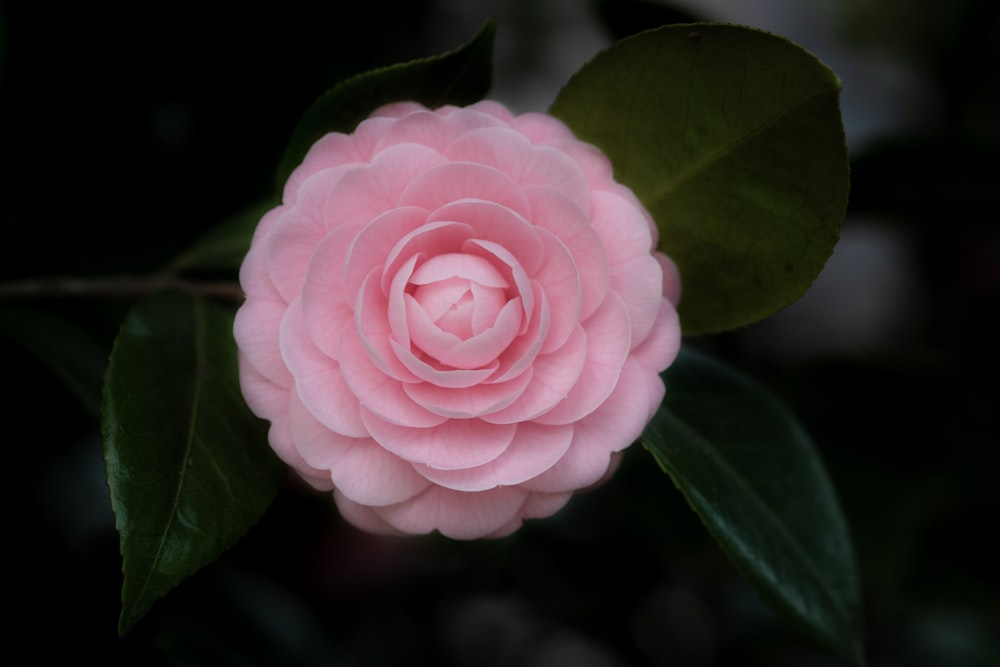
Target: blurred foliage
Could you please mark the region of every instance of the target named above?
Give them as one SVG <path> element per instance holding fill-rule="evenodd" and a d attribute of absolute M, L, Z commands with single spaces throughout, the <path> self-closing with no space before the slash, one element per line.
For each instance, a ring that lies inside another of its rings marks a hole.
<path fill-rule="evenodd" d="M 5 511 L 10 579 L 3 594 L 7 620 L 6 663 L 53 665 L 86 658 L 113 664 L 224 665 L 554 664 L 553 654 L 578 656 L 573 664 L 804 667 L 841 664 L 775 620 L 747 587 L 643 450 L 630 448 L 618 473 L 606 486 L 575 499 L 565 512 L 503 541 L 467 545 L 434 538 L 396 541 L 361 535 L 341 523 L 328 499 L 289 485 L 255 528 L 224 557 L 183 584 L 123 641 L 116 638 L 121 563 L 102 471 L 97 419 L 46 366 L 5 335 L 0 353 L 8 384 L 4 409 L 9 443 Z M 882 142 L 853 157 L 850 214 L 889 217 L 920 249 L 922 316 L 918 330 L 883 349 L 796 362 L 762 354 L 742 331 L 694 341 L 770 386 L 790 404 L 821 448 L 853 528 L 866 596 L 870 666 L 997 665 L 1000 578 L 992 538 L 1000 513 L 995 487 L 999 358 L 994 321 L 1000 302 L 1000 232 L 989 201 L 997 168 L 997 7 L 989 0 L 944 3 L 854 3 L 831 29 L 847 32 L 862 50 L 895 43 L 915 63 L 938 101 L 920 128 Z M 274 167 L 300 113 L 320 92 L 343 76 L 439 50 L 426 39 L 442 9 L 411 0 L 354 4 L 348 21 L 337 6 L 292 3 L 234 14 L 183 2 L 121 13 L 96 5 L 62 5 L 56 21 L 49 6 L 6 2 L 0 124 L 6 175 L 0 191 L 0 230 L 6 251 L 0 279 L 56 274 L 110 274 L 161 266 L 214 224 L 270 194 Z M 106 355 L 128 303 L 58 301 L 38 305 L 72 321 Z M 925 21 L 932 45 L 904 35 L 914 21 Z M 622 15 L 616 24 L 652 28 Z"/>

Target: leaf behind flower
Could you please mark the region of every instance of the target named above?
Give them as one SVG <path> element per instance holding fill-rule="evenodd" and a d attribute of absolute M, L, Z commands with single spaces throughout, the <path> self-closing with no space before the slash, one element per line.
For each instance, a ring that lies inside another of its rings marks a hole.
<path fill-rule="evenodd" d="M 806 432 L 782 402 L 748 378 L 708 358 L 685 349 L 663 376 L 668 390 L 664 402 L 643 434 L 643 443 L 676 485 L 722 548 L 763 599 L 775 611 L 800 630 L 856 664 L 862 664 L 859 578 L 848 528 L 820 457 Z"/>
<path fill-rule="evenodd" d="M 496 29 L 494 20 L 488 20 L 470 41 L 455 50 L 439 55 L 377 69 L 357 75 L 335 85 L 320 96 L 306 111 L 295 130 L 280 163 L 277 176 L 279 190 L 293 170 L 301 163 L 308 150 L 316 141 L 329 132 L 350 132 L 373 111 L 382 105 L 398 101 L 415 101 L 432 108 L 448 104 L 463 106 L 483 99 L 492 84 L 493 42 Z"/>
<path fill-rule="evenodd" d="M 684 293 L 679 312 L 685 334 L 711 333 L 740 327 L 772 314 L 800 297 L 820 272 L 838 239 L 846 208 L 849 179 L 847 152 L 839 108 L 839 79 L 822 62 L 790 41 L 755 29 L 729 25 L 691 24 L 660 27 L 622 40 L 587 63 L 561 90 L 550 111 L 569 125 L 579 137 L 600 147 L 611 159 L 617 179 L 632 188 L 656 220 L 661 233 L 660 248 L 674 259 L 680 270 Z"/>
<path fill-rule="evenodd" d="M 122 611 L 118 630 L 123 636 L 166 592 L 221 554 L 245 534 L 269 506 L 284 477 L 284 467 L 267 446 L 265 424 L 251 413 L 240 395 L 235 348 L 232 343 L 233 315 L 228 309 L 187 293 L 163 292 L 139 301 L 126 319 L 112 351 L 102 399 L 106 473 L 123 557 Z"/>
<path fill-rule="evenodd" d="M 265 213 L 276 206 L 276 201 L 266 200 L 252 205 L 211 228 L 165 268 L 163 273 L 174 274 L 190 271 L 210 271 L 214 270 L 229 271 L 238 270 L 249 248 L 256 227 Z"/>

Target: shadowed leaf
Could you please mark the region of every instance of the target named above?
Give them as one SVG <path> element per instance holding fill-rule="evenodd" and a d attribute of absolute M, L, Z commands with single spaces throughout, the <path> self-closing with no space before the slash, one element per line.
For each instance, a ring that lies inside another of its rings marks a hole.
<path fill-rule="evenodd" d="M 859 580 L 848 529 L 825 469 L 808 435 L 781 402 L 750 379 L 714 361 L 685 349 L 664 376 L 667 388 L 665 400 L 644 433 L 643 442 L 705 524 L 711 534 L 768 605 L 802 631 L 856 664 L 862 664 Z"/>
<path fill-rule="evenodd" d="M 164 292 L 140 301 L 128 316 L 116 340 L 105 380 L 102 406 L 106 471 L 123 557 L 122 612 L 118 630 L 123 636 L 165 593 L 234 544 L 266 510 L 284 478 L 284 468 L 267 445 L 265 425 L 248 410 L 238 386 L 236 349 L 232 334 L 233 315 L 228 309 L 186 293 Z"/>

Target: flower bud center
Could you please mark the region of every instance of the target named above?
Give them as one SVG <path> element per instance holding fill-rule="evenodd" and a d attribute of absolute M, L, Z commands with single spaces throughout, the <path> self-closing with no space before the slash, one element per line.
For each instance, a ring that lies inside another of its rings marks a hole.
<path fill-rule="evenodd" d="M 416 269 L 410 279 L 412 297 L 439 328 L 460 338 L 466 340 L 493 326 L 499 313 L 508 300 L 507 289 L 509 285 L 504 276 L 487 260 L 478 256 L 461 253 L 446 253 L 428 259 Z"/>

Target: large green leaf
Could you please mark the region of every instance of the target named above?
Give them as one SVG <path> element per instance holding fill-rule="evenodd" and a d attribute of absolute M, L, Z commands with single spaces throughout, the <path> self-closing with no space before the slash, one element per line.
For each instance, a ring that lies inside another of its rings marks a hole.
<path fill-rule="evenodd" d="M 848 193 L 848 160 L 839 109 L 839 81 L 830 70 L 810 54 L 786 40 L 754 29 L 725 25 L 693 24 L 655 29 L 624 39 L 598 55 L 578 72 L 560 92 L 550 111 L 565 121 L 579 137 L 600 147 L 611 158 L 617 179 L 631 187 L 653 215 L 661 232 L 660 247 L 679 264 L 685 296 L 679 310 L 685 334 L 709 333 L 738 327 L 766 316 L 794 301 L 808 288 L 832 252 L 843 221 Z"/>
<path fill-rule="evenodd" d="M 708 358 L 685 349 L 664 376 L 667 387 L 666 398 L 643 435 L 643 443 L 674 482 L 722 548 L 767 603 L 798 628 L 856 664 L 862 662 L 859 582 L 849 532 L 825 469 L 808 435 L 783 403 L 748 378 Z"/>
<path fill-rule="evenodd" d="M 166 291 L 139 302 L 127 317 L 112 351 L 102 397 L 105 463 L 123 558 L 122 612 L 118 631 L 124 635 L 168 590 L 218 556 L 242 536 L 269 506 L 284 476 L 284 468 L 267 446 L 265 425 L 248 411 L 239 389 L 235 346 L 232 336 L 233 314 L 227 309 L 186 293 Z"/>
<path fill-rule="evenodd" d="M 295 130 L 281 161 L 277 178 L 279 185 L 284 183 L 291 172 L 299 165 L 312 144 L 328 132 L 350 132 L 375 109 L 387 103 L 406 100 L 419 102 L 432 108 L 447 104 L 466 105 L 478 101 L 486 94 L 492 84 L 492 50 L 496 24 L 490 19 L 468 43 L 453 51 L 440 55 L 378 69 L 352 77 L 332 87 L 308 108 Z"/>

